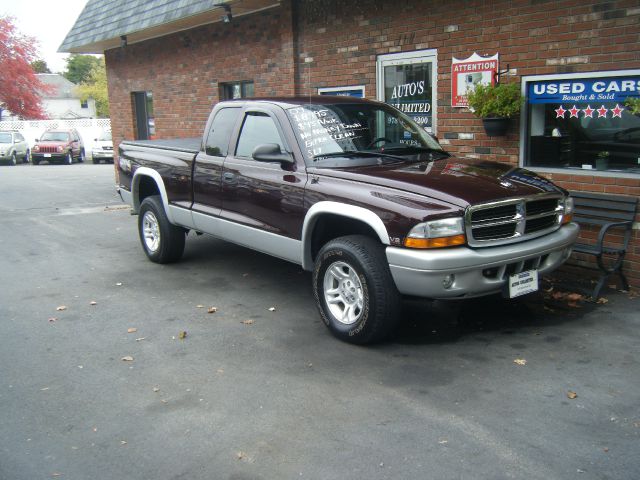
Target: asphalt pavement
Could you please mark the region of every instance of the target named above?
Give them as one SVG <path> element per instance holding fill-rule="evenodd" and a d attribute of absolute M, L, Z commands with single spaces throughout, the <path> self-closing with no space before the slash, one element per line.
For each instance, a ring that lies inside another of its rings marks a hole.
<path fill-rule="evenodd" d="M 319 479 L 640 479 L 640 298 L 608 289 L 601 304 L 576 301 L 555 282 L 545 281 L 543 291 L 512 302 L 493 298 L 457 303 L 405 301 L 401 329 L 387 343 L 361 348 L 336 341 L 321 323 L 312 298 L 310 275 L 295 265 L 204 236 L 189 234 L 183 262 L 164 266 L 149 263 L 140 247 L 134 218 L 115 195 L 113 165 L 0 167 L 0 413 L 0 480 L 51 479 Z"/>

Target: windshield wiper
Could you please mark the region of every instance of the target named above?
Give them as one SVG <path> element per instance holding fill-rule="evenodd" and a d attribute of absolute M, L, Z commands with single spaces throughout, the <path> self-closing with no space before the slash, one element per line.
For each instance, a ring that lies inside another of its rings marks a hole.
<path fill-rule="evenodd" d="M 448 157 L 452 155 L 441 149 L 412 145 L 408 145 L 400 147 L 391 147 L 386 150 L 393 151 L 399 151 L 422 152 L 435 154 L 439 154 Z"/>
<path fill-rule="evenodd" d="M 383 153 L 379 152 L 363 151 L 351 150 L 346 150 L 348 151 L 326 153 L 317 155 L 313 157 L 313 160 L 316 161 L 326 158 L 339 157 L 351 158 L 360 157 L 374 157 L 378 158 L 391 159 L 399 161 L 406 161 L 406 159 L 400 156 Z"/>

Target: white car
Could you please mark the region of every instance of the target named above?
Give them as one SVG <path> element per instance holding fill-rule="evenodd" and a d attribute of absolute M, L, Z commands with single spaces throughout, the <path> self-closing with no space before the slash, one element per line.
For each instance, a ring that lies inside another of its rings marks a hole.
<path fill-rule="evenodd" d="M 24 163 L 28 163 L 30 152 L 29 145 L 21 134 L 16 131 L 0 131 L 0 161 L 8 163 L 10 165 L 16 165 L 19 159 Z"/>
<path fill-rule="evenodd" d="M 92 149 L 92 155 L 93 163 L 95 164 L 99 163 L 103 160 L 110 163 L 113 163 L 114 158 L 112 138 L 112 132 L 107 130 L 103 132 L 98 137 L 94 139 L 94 145 Z"/>

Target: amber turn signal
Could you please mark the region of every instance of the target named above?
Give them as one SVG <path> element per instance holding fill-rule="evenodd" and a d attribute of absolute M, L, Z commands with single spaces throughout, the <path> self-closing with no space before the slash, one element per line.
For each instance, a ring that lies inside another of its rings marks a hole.
<path fill-rule="evenodd" d="M 464 234 L 460 234 L 454 236 L 434 238 L 415 238 L 407 237 L 404 242 L 404 246 L 410 248 L 422 249 L 439 248 L 463 245 L 466 243 L 466 238 Z"/>
<path fill-rule="evenodd" d="M 573 215 L 571 214 L 565 214 L 564 216 L 563 214 L 562 223 L 564 225 L 569 223 L 572 221 Z"/>

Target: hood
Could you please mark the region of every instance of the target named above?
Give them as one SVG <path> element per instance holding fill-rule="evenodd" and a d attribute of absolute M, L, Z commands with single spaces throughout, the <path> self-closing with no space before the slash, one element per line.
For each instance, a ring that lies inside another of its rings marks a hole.
<path fill-rule="evenodd" d="M 50 141 L 47 140 L 43 141 L 39 141 L 35 143 L 35 145 L 42 146 L 44 145 L 49 146 L 56 146 L 54 147 L 60 146 L 64 146 L 62 147 L 69 145 L 70 142 L 56 141 Z"/>
<path fill-rule="evenodd" d="M 112 141 L 104 140 L 99 140 L 94 142 L 94 148 L 96 147 L 100 148 L 109 147 L 113 148 L 113 144 Z"/>
<path fill-rule="evenodd" d="M 564 191 L 549 181 L 528 170 L 501 163 L 465 158 L 451 157 L 440 160 L 407 164 L 358 167 L 339 169 L 312 169 L 314 174 L 374 184 L 436 198 L 463 208 L 473 204 L 550 192 L 564 193 Z"/>

